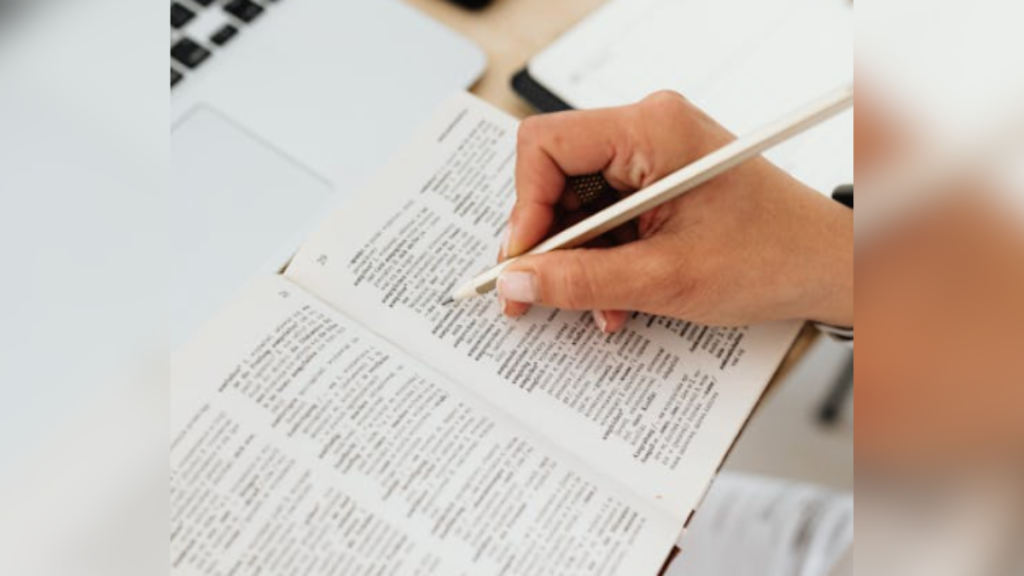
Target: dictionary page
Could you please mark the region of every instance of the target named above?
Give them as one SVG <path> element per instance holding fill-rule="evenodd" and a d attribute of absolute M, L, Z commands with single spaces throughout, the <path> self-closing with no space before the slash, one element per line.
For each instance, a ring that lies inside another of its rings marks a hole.
<path fill-rule="evenodd" d="M 575 574 L 614 576 L 654 575 L 661 567 L 679 531 L 677 520 L 602 475 L 348 319 L 280 276 L 262 279 L 246 289 L 172 359 L 170 474 L 170 562 L 172 574 L 204 575 L 242 574 L 370 576 L 396 574 L 419 576 Z"/>
<path fill-rule="evenodd" d="M 798 331 L 799 323 L 716 329 L 663 318 L 637 316 L 618 334 L 606 336 L 594 328 L 590 314 L 536 308 L 518 321 L 501 317 L 494 294 L 450 305 L 441 304 L 455 285 L 493 264 L 514 194 L 513 177 L 516 121 L 466 93 L 451 99 L 392 164 L 392 168 L 354 203 L 342 208 L 304 245 L 286 273 L 289 278 L 448 377 L 465 385 L 537 432 L 673 514 L 682 523 L 700 499 Z"/>

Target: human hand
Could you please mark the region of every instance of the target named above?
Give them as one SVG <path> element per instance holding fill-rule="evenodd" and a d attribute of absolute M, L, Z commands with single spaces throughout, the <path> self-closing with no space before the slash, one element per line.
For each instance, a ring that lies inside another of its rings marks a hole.
<path fill-rule="evenodd" d="M 845 326 L 853 324 L 853 213 L 804 185 L 759 156 L 727 172 L 688 193 L 639 217 L 637 239 L 617 246 L 581 248 L 521 258 L 500 274 L 497 287 L 504 314 L 514 317 L 524 314 L 532 304 L 576 310 L 594 310 L 596 324 L 606 333 L 623 327 L 631 310 L 715 325 L 735 325 L 798 318 Z M 563 195 L 566 176 L 600 172 L 614 188 L 625 194 L 647 186 L 734 139 L 730 133 L 680 95 L 661 91 L 634 105 L 593 111 L 574 111 L 529 118 L 520 125 L 516 174 L 518 196 L 498 260 L 522 254 L 551 233 L 558 212 L 573 209 L 574 199 Z"/>

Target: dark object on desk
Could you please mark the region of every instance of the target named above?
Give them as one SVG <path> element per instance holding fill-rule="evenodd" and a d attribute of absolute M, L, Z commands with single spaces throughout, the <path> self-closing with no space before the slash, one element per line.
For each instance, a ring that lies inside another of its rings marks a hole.
<path fill-rule="evenodd" d="M 489 5 L 493 0 L 448 0 L 463 7 L 476 10 L 481 9 Z"/>
<path fill-rule="evenodd" d="M 513 90 L 540 112 L 544 113 L 571 110 L 571 106 L 537 82 L 530 74 L 528 68 L 524 68 L 512 77 L 511 84 Z"/>
<path fill-rule="evenodd" d="M 852 351 L 847 354 L 847 359 L 843 369 L 833 383 L 832 387 L 819 410 L 818 416 L 819 422 L 826 426 L 832 426 L 836 424 L 852 392 L 854 384 L 854 359 Z M 834 200 L 852 209 L 854 208 L 854 185 L 844 185 L 836 188 L 833 192 L 832 196 Z"/>
<path fill-rule="evenodd" d="M 574 176 L 566 178 L 566 192 L 575 195 L 579 205 L 579 209 L 590 210 L 596 212 L 616 202 L 619 198 L 619 194 L 605 179 L 601 173 L 580 176 Z"/>
<path fill-rule="evenodd" d="M 832 194 L 832 198 L 838 202 L 852 209 L 854 208 L 854 186 L 852 185 L 845 185 L 837 187 Z"/>
<path fill-rule="evenodd" d="M 850 353 L 840 373 L 834 383 L 828 395 L 819 410 L 818 416 L 819 420 L 823 425 L 830 426 L 837 424 L 844 408 L 852 392 L 854 383 L 854 355 Z"/>

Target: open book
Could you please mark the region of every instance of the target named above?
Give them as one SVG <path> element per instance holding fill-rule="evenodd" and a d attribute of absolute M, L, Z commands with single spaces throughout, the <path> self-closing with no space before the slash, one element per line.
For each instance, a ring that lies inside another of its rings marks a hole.
<path fill-rule="evenodd" d="M 800 327 L 796 322 L 737 328 L 714 328 L 640 314 L 616 335 L 601 335 L 588 313 L 536 309 L 517 321 L 500 317 L 496 299 L 485 297 L 446 306 L 441 304 L 455 284 L 492 264 L 514 195 L 515 120 L 467 94 L 457 94 L 441 107 L 372 187 L 337 212 L 304 244 L 283 276 L 263 278 L 244 289 L 172 359 L 171 514 L 170 561 L 175 574 L 513 575 L 576 574 L 639 576 L 657 574 Z"/>

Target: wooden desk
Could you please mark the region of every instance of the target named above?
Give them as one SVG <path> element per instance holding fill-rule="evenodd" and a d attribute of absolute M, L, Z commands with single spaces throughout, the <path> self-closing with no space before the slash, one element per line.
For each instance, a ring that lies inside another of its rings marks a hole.
<path fill-rule="evenodd" d="M 493 4 L 484 10 L 474 11 L 463 9 L 446 0 L 403 0 L 409 4 L 415 6 L 473 41 L 485 51 L 488 57 L 488 67 L 484 75 L 472 92 L 483 99 L 520 118 L 530 115 L 534 111 L 514 93 L 510 86 L 510 78 L 532 57 L 602 4 L 606 0 L 494 0 Z"/>
<path fill-rule="evenodd" d="M 528 60 L 553 42 L 587 15 L 603 4 L 606 0 L 495 0 L 493 5 L 481 11 L 465 10 L 446 0 L 404 0 L 472 40 L 486 52 L 489 61 L 487 70 L 472 91 L 476 95 L 517 117 L 522 118 L 534 113 L 533 109 L 512 91 L 510 84 L 511 77 L 526 65 Z M 795 366 L 818 337 L 817 331 L 806 325 L 772 380 L 770 388 L 774 388 Z"/>

